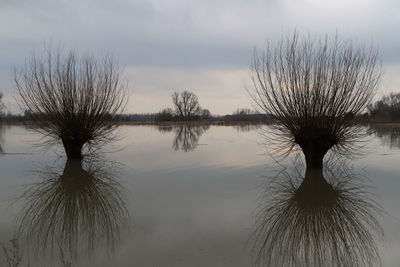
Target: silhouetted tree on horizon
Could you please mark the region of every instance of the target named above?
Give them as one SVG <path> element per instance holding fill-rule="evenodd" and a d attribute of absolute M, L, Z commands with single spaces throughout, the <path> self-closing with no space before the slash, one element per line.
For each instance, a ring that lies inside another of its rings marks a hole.
<path fill-rule="evenodd" d="M 277 122 L 272 129 L 279 139 L 288 141 L 289 151 L 295 146 L 299 146 L 304 154 L 307 167 L 306 171 L 315 170 L 322 172 L 323 158 L 330 149 L 343 154 L 354 141 L 359 139 L 363 132 L 358 124 L 361 118 L 360 114 L 365 111 L 372 98 L 381 76 L 381 72 L 379 67 L 377 50 L 371 47 L 360 46 L 350 41 L 341 41 L 336 35 L 334 38 L 314 39 L 310 37 L 301 39 L 296 32 L 273 45 L 269 43 L 265 52 L 260 53 L 255 50 L 251 69 L 251 73 L 254 89 L 248 91 L 255 103 L 268 114 L 272 114 Z"/>
<path fill-rule="evenodd" d="M 172 95 L 172 100 L 175 110 L 176 115 L 183 119 L 190 120 L 200 116 L 202 110 L 198 101 L 198 97 L 193 93 L 188 91 L 184 91 L 179 94 L 178 92 L 174 92 Z"/>
<path fill-rule="evenodd" d="M 90 146 L 103 144 L 110 141 L 115 126 L 108 122 L 116 118 L 123 108 L 126 102 L 126 96 L 125 89 L 120 80 L 120 71 L 110 56 L 98 60 L 91 56 L 79 56 L 71 50 L 67 55 L 62 55 L 59 51 L 54 53 L 50 48 L 43 57 L 32 56 L 21 70 L 15 72 L 15 81 L 19 103 L 22 109 L 30 111 L 31 117 L 38 122 L 33 129 L 55 140 L 61 140 L 68 158 L 82 158 L 82 149 L 84 145 Z"/>
<path fill-rule="evenodd" d="M 208 109 L 202 109 L 201 114 L 201 119 L 208 119 L 212 118 L 212 114 L 211 113 Z"/>

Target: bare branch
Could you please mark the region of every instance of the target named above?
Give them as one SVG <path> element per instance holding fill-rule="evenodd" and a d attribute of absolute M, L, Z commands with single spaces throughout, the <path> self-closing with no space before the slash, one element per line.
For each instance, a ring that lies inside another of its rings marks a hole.
<path fill-rule="evenodd" d="M 126 103 L 126 93 L 125 88 L 120 81 L 120 71 L 109 56 L 99 60 L 89 56 L 78 57 L 75 52 L 71 51 L 64 57 L 59 51 L 55 53 L 49 49 L 44 57 L 32 56 L 21 70 L 15 72 L 15 81 L 20 105 L 31 112 L 32 116 L 38 123 L 35 129 L 50 138 L 62 141 L 68 158 L 82 158 L 82 145 L 100 145 L 111 140 L 114 127 L 110 123 L 122 110 Z"/>
<path fill-rule="evenodd" d="M 350 41 L 340 41 L 337 36 L 320 40 L 309 37 L 301 39 L 296 32 L 274 45 L 268 44 L 266 51 L 261 53 L 254 51 L 251 69 L 251 77 L 255 88 L 249 92 L 256 105 L 267 113 L 275 116 L 277 123 L 274 128 L 275 132 L 279 137 L 288 142 L 290 148 L 298 145 L 304 152 L 308 166 L 322 169 L 322 160 L 327 151 L 333 148 L 336 152 L 344 153 L 352 143 L 360 138 L 363 132 L 360 128 L 360 114 L 365 111 L 372 98 L 381 76 L 381 71 L 378 65 L 378 54 L 375 48 L 357 45 Z"/>
<path fill-rule="evenodd" d="M 199 104 L 197 96 L 193 93 L 188 91 L 184 91 L 179 94 L 178 92 L 174 92 L 172 96 L 172 100 L 174 105 L 176 114 L 180 117 L 184 119 L 190 120 L 201 115 L 202 110 Z"/>

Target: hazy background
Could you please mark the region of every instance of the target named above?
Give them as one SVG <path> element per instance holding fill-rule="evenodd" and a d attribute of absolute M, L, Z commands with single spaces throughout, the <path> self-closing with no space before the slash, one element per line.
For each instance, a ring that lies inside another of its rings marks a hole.
<path fill-rule="evenodd" d="M 0 91 L 4 92 L 6 105 L 12 113 L 19 111 L 13 99 L 13 67 L 22 65 L 26 57 L 42 48 L 45 43 L 65 49 L 74 49 L 99 55 L 112 52 L 124 70 L 124 76 L 129 82 L 131 97 L 126 113 L 158 112 L 163 107 L 171 106 L 170 97 L 173 91 L 189 90 L 196 93 L 203 108 L 207 108 L 214 114 L 230 113 L 238 107 L 252 107 L 244 87 L 249 84 L 248 70 L 254 46 L 262 48 L 267 40 L 278 40 L 283 33 L 296 29 L 301 33 L 322 34 L 333 34 L 337 31 L 342 36 L 376 44 L 381 52 L 384 74 L 379 93 L 400 91 L 400 11 L 400 2 L 395 0 L 254 0 L 250 1 L 228 0 L 204 0 L 200 1 L 178 0 L 84 0 L 24 0 L 0 0 Z"/>

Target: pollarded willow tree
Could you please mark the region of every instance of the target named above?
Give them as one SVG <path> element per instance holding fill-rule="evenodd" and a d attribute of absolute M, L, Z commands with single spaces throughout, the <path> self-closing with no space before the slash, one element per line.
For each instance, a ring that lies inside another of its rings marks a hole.
<path fill-rule="evenodd" d="M 126 102 L 126 90 L 120 79 L 121 72 L 109 55 L 99 60 L 91 56 L 79 56 L 74 52 L 63 55 L 59 51 L 55 53 L 49 49 L 44 57 L 40 57 L 33 55 L 21 69 L 15 73 L 15 82 L 17 90 L 17 98 L 21 106 L 29 111 L 36 122 L 34 129 L 54 140 L 61 140 L 66 152 L 67 158 L 81 159 L 83 146 L 91 147 L 104 144 L 112 139 L 115 125 L 110 123 L 122 110 Z"/>
<path fill-rule="evenodd" d="M 331 148 L 338 152 L 345 152 L 353 142 L 361 137 L 360 114 L 365 111 L 372 98 L 381 76 L 377 49 L 360 45 L 348 40 L 342 42 L 336 35 L 334 38 L 314 39 L 310 37 L 302 38 L 295 32 L 274 45 L 268 44 L 266 51 L 260 53 L 255 50 L 251 70 L 251 77 L 253 81 L 254 89 L 249 91 L 252 98 L 257 105 L 267 113 L 275 116 L 276 123 L 272 130 L 279 138 L 288 141 L 290 149 L 298 145 L 304 154 L 308 170 L 322 170 L 324 156 Z"/>

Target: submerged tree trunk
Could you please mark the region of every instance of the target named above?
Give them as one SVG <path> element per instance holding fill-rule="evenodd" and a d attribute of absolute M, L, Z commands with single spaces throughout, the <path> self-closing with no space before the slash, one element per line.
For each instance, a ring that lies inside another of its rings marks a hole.
<path fill-rule="evenodd" d="M 327 181 L 324 177 L 323 170 L 323 159 L 329 148 L 325 146 L 317 145 L 312 144 L 302 148 L 304 155 L 306 163 L 305 177 L 302 183 L 298 189 L 298 193 L 309 195 L 314 198 L 319 196 L 323 197 L 323 194 L 331 194 L 333 189 L 331 185 Z"/>
<path fill-rule="evenodd" d="M 68 139 L 62 139 L 62 142 L 65 149 L 66 153 L 68 159 L 81 159 L 83 158 L 82 153 L 83 143 L 79 141 Z"/>
<path fill-rule="evenodd" d="M 332 205 L 337 199 L 338 193 L 330 183 L 325 179 L 323 174 L 322 169 L 312 169 L 308 168 L 306 170 L 304 179 L 301 184 L 298 188 L 295 193 L 296 200 L 302 207 L 307 209 L 319 207 Z"/>
<path fill-rule="evenodd" d="M 82 164 L 82 160 L 74 159 L 67 159 L 66 163 L 65 164 L 63 172 L 63 176 L 71 176 L 78 174 L 76 173 L 81 174 L 82 172 L 86 172 L 83 169 Z"/>
<path fill-rule="evenodd" d="M 305 157 L 306 165 L 307 169 L 321 169 L 322 171 L 323 165 L 323 159 L 326 153 L 322 152 L 324 151 L 308 150 L 304 150 L 303 148 L 303 152 Z"/>
<path fill-rule="evenodd" d="M 89 187 L 93 185 L 91 181 L 93 181 L 93 175 L 83 168 L 82 164 L 82 160 L 78 159 L 67 159 L 63 172 L 60 178 L 64 186 L 65 192 L 70 192 L 71 194 L 75 194 L 79 192 L 87 190 Z"/>

